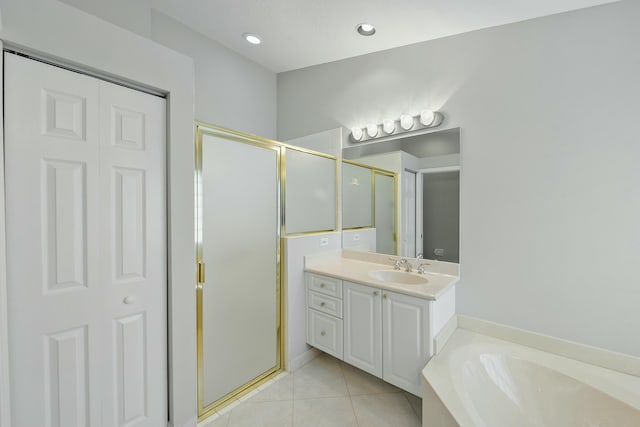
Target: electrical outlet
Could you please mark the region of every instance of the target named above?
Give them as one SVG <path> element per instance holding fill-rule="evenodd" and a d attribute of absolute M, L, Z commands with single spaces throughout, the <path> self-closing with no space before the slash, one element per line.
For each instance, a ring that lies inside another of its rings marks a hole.
<path fill-rule="evenodd" d="M 354 234 L 353 237 L 353 241 L 359 241 L 360 239 L 360 235 L 358 234 Z"/>
<path fill-rule="evenodd" d="M 435 248 L 433 252 L 434 252 L 434 255 L 439 256 L 444 256 L 445 254 L 445 250 L 442 248 Z"/>
<path fill-rule="evenodd" d="M 323 238 L 321 238 L 320 241 L 320 246 L 327 246 L 329 243 L 329 238 L 327 237 Z"/>

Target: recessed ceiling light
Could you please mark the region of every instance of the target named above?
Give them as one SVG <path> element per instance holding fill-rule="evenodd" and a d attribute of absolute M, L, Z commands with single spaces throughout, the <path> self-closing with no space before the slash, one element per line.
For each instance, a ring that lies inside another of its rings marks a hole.
<path fill-rule="evenodd" d="M 243 36 L 244 39 L 248 42 L 252 44 L 257 45 L 261 43 L 261 38 L 257 34 L 251 33 L 244 33 Z"/>
<path fill-rule="evenodd" d="M 376 31 L 375 27 L 373 25 L 366 23 L 360 23 L 356 28 L 357 32 L 361 35 L 366 36 L 372 36 Z"/>

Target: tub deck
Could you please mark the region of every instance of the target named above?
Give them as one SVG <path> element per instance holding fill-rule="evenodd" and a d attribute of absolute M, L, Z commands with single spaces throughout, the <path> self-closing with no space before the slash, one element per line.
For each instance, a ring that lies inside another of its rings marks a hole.
<path fill-rule="evenodd" d="M 422 372 L 424 386 L 423 409 L 423 420 L 431 420 L 430 425 L 473 427 L 552 426 L 597 426 L 640 427 L 640 378 L 635 376 L 600 367 L 466 330 L 457 329 L 441 353 L 433 357 Z"/>

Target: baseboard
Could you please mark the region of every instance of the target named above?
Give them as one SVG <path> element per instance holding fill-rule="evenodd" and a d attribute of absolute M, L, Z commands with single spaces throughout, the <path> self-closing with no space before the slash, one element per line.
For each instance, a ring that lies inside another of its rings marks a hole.
<path fill-rule="evenodd" d="M 437 355 L 445 346 L 447 342 L 454 332 L 458 327 L 458 317 L 454 314 L 441 329 L 434 339 L 434 355 Z"/>
<path fill-rule="evenodd" d="M 286 370 L 290 372 L 294 372 L 299 369 L 303 366 L 310 362 L 318 356 L 321 352 L 315 348 L 311 348 L 305 352 L 295 357 L 290 359 L 287 365 Z"/>

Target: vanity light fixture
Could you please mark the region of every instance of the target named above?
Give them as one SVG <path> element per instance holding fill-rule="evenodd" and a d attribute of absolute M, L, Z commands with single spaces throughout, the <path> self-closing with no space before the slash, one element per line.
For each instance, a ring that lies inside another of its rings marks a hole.
<path fill-rule="evenodd" d="M 395 121 L 390 119 L 386 119 L 382 121 L 383 131 L 388 135 L 392 134 L 395 132 L 396 126 Z"/>
<path fill-rule="evenodd" d="M 356 26 L 356 30 L 360 35 L 365 36 L 371 36 L 375 34 L 376 30 L 374 26 L 368 23 L 362 23 Z"/>
<path fill-rule="evenodd" d="M 351 133 L 352 137 L 355 141 L 361 141 L 364 137 L 364 133 L 362 129 L 363 128 L 355 127 L 351 129 Z"/>
<path fill-rule="evenodd" d="M 245 33 L 242 35 L 245 40 L 251 44 L 257 45 L 261 43 L 262 41 L 259 35 L 252 33 Z"/>
<path fill-rule="evenodd" d="M 424 126 L 430 126 L 434 122 L 436 117 L 435 113 L 431 110 L 422 110 L 420 114 L 420 123 Z"/>
<path fill-rule="evenodd" d="M 351 130 L 351 138 L 353 142 L 365 142 L 376 139 L 388 138 L 392 135 L 398 135 L 404 133 L 414 133 L 439 126 L 443 122 L 444 118 L 443 114 L 436 111 L 425 109 L 415 116 L 408 114 L 402 114 L 398 120 L 384 119 L 381 124 L 369 124 L 365 127 L 353 127 Z M 382 132 L 379 131 L 382 127 Z"/>
<path fill-rule="evenodd" d="M 413 128 L 414 124 L 414 119 L 411 115 L 404 114 L 400 116 L 400 125 L 403 130 L 407 131 Z"/>
<path fill-rule="evenodd" d="M 376 124 L 368 124 L 366 127 L 366 132 L 368 137 L 371 138 L 375 138 L 378 134 L 378 125 Z"/>

